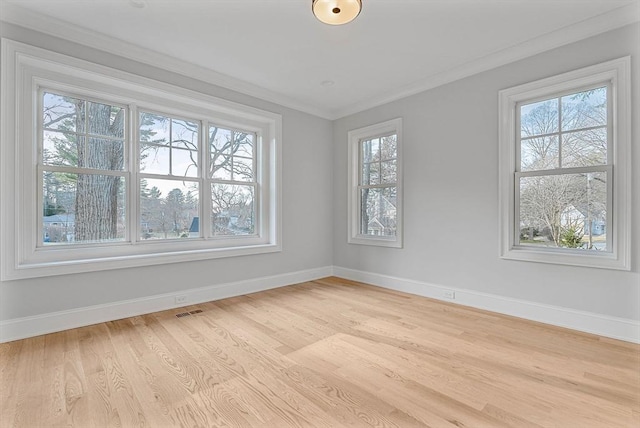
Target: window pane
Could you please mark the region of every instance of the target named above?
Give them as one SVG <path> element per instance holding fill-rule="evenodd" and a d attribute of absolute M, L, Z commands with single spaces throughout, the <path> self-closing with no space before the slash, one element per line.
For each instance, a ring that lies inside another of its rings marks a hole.
<path fill-rule="evenodd" d="M 140 138 L 143 143 L 140 144 L 140 171 L 146 173 L 191 177 L 198 177 L 198 140 L 199 126 L 198 122 L 172 118 L 150 113 L 140 113 Z M 146 141 L 153 144 L 145 144 Z"/>
<path fill-rule="evenodd" d="M 607 214 L 606 209 L 607 199 L 606 172 L 595 172 L 594 173 L 555 175 L 532 177 L 521 177 L 520 182 L 520 232 L 519 241 L 520 245 L 586 249 L 607 251 L 606 234 Z"/>
<path fill-rule="evenodd" d="M 214 155 L 212 160 L 213 164 L 213 171 L 212 178 L 222 180 L 232 180 L 232 157 L 221 154 L 219 154 L 215 156 Z"/>
<path fill-rule="evenodd" d="M 210 126 L 209 131 L 209 142 L 211 149 L 212 156 L 221 154 L 225 154 L 230 155 L 232 151 L 231 149 L 232 135 L 232 131 L 213 126 Z"/>
<path fill-rule="evenodd" d="M 172 174 L 176 176 L 194 177 L 198 177 L 197 160 L 198 153 L 196 151 L 176 149 L 172 149 Z"/>
<path fill-rule="evenodd" d="M 121 241 L 125 240 L 125 211 L 126 189 L 124 177 L 92 174 L 80 174 L 43 172 L 43 244 L 65 244 Z"/>
<path fill-rule="evenodd" d="M 371 162 L 375 160 L 379 160 L 379 139 L 376 138 L 371 140 L 363 141 L 361 145 L 361 156 L 363 163 Z"/>
<path fill-rule="evenodd" d="M 255 134 L 229 130 L 212 126 L 211 125 L 209 133 L 209 139 L 211 147 L 211 156 L 212 178 L 220 180 L 247 181 L 255 181 L 255 176 L 253 151 L 253 147 L 255 140 Z"/>
<path fill-rule="evenodd" d="M 42 138 L 42 163 L 46 165 L 66 166 L 107 170 L 121 170 L 125 169 L 124 158 L 124 122 L 125 112 L 123 108 L 100 103 L 96 103 L 49 93 L 43 93 L 43 108 L 44 128 Z M 100 137 L 86 137 L 85 123 L 89 125 L 89 133 Z"/>
<path fill-rule="evenodd" d="M 198 150 L 198 125 L 197 123 L 184 120 L 172 119 L 172 147 L 178 147 L 193 150 Z"/>
<path fill-rule="evenodd" d="M 199 187 L 197 182 L 157 179 L 142 179 L 140 183 L 140 213 L 141 239 L 170 239 L 199 237 L 199 231 L 197 225 L 199 218 Z"/>
<path fill-rule="evenodd" d="M 362 185 L 375 185 L 380 184 L 380 163 L 376 162 L 372 163 L 367 163 L 363 164 L 362 171 Z"/>
<path fill-rule="evenodd" d="M 559 167 L 559 157 L 558 136 L 551 136 L 549 137 L 541 137 L 525 139 L 521 141 L 521 171 L 542 170 L 557 168 Z"/>
<path fill-rule="evenodd" d="M 391 160 L 389 161 L 385 161 L 381 163 L 381 183 L 395 183 L 397 180 L 397 165 L 396 160 Z"/>
<path fill-rule="evenodd" d="M 381 159 L 386 160 L 397 159 L 397 137 L 395 134 L 381 138 Z"/>
<path fill-rule="evenodd" d="M 89 114 L 88 123 L 89 129 L 88 133 L 95 135 L 106 136 L 118 138 L 124 138 L 125 116 L 125 112 L 123 108 L 100 103 L 88 102 L 87 106 Z"/>
<path fill-rule="evenodd" d="M 558 132 L 558 98 L 524 105 L 520 106 L 521 128 L 521 138 L 542 135 Z"/>
<path fill-rule="evenodd" d="M 240 181 L 253 181 L 254 177 L 253 170 L 253 159 L 249 158 L 237 157 L 237 156 L 233 158 L 233 180 Z"/>
<path fill-rule="evenodd" d="M 212 186 L 212 228 L 214 235 L 218 236 L 233 235 L 250 235 L 255 234 L 255 219 L 254 190 L 253 186 L 223 184 L 214 183 Z"/>
<path fill-rule="evenodd" d="M 603 165 L 607 163 L 607 128 L 597 128 L 584 131 L 570 132 L 562 135 L 562 167 L 577 167 L 584 166 Z"/>
<path fill-rule="evenodd" d="M 140 141 L 143 142 L 164 145 L 168 145 L 170 141 L 169 128 L 169 119 L 163 116 L 151 113 L 141 112 L 139 116 L 139 123 Z"/>
<path fill-rule="evenodd" d="M 80 161 L 79 166 L 88 168 L 108 170 L 123 170 L 125 166 L 124 163 L 124 141 L 120 140 L 104 139 L 100 138 L 90 137 L 88 146 L 78 145 L 80 152 L 84 151 L 84 153 L 79 153 L 79 160 L 84 159 L 84 165 Z"/>
<path fill-rule="evenodd" d="M 84 110 L 84 101 L 77 99 L 60 95 L 45 92 L 43 95 L 43 128 L 48 129 L 54 129 L 64 131 L 82 131 L 81 127 L 78 123 L 79 120 L 84 120 L 83 116 L 78 114 L 77 110 Z"/>
<path fill-rule="evenodd" d="M 581 92 L 566 96 L 561 98 L 562 110 L 562 131 L 582 129 L 591 127 L 604 126 L 607 124 L 607 88 L 603 87 L 597 89 Z"/>
<path fill-rule="evenodd" d="M 166 147 L 145 144 L 141 143 L 140 146 L 140 171 L 145 173 L 166 175 L 170 174 L 170 149 Z"/>
<path fill-rule="evenodd" d="M 52 165 L 78 167 L 78 146 L 84 146 L 85 137 L 72 133 L 52 131 L 45 130 L 43 136 L 43 157 L 42 162 L 46 165 Z"/>
<path fill-rule="evenodd" d="M 361 189 L 361 222 L 360 233 L 364 235 L 385 236 L 396 236 L 396 187 L 390 187 L 388 188 L 383 188 Z"/>
<path fill-rule="evenodd" d="M 253 158 L 253 149 L 255 142 L 255 134 L 251 133 L 236 132 L 234 137 L 238 148 L 234 151 L 236 155 L 248 158 Z"/>

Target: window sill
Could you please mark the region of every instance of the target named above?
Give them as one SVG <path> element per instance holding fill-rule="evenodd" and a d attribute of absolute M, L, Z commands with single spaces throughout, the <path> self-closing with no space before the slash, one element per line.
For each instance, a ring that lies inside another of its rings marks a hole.
<path fill-rule="evenodd" d="M 2 281 L 91 272 L 116 269 L 139 267 L 193 261 L 262 254 L 282 251 L 279 244 L 258 244 L 253 245 L 219 248 L 199 248 L 176 251 L 175 248 L 169 251 L 148 252 L 141 254 L 112 255 L 108 256 L 91 258 L 91 256 L 81 259 L 45 261 L 36 257 L 32 260 L 20 263 L 16 267 L 4 266 L 2 270 Z"/>
<path fill-rule="evenodd" d="M 501 259 L 543 263 L 573 266 L 588 267 L 604 269 L 623 270 L 630 271 L 630 261 L 622 259 L 615 254 L 609 252 L 585 253 L 586 250 L 578 250 L 548 249 L 550 248 L 540 249 L 530 248 L 519 246 L 515 246 L 500 255 Z"/>
<path fill-rule="evenodd" d="M 394 248 L 402 248 L 402 242 L 396 237 L 392 237 L 384 238 L 386 237 L 373 236 L 359 235 L 354 237 L 350 237 L 348 241 L 349 244 L 365 245 L 374 246 Z"/>

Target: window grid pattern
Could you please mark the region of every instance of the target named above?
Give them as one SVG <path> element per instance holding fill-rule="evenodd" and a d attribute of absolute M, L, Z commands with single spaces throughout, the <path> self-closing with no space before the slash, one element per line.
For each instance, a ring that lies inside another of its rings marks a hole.
<path fill-rule="evenodd" d="M 256 197 L 258 193 L 256 147 L 257 133 L 222 127 L 209 123 L 209 154 L 211 203 L 211 236 L 216 237 L 241 236 L 255 235 L 257 231 L 257 213 L 258 201 Z"/>
<path fill-rule="evenodd" d="M 134 108 L 43 90 L 40 97 L 42 114 L 38 168 L 42 184 L 40 245 L 100 244 L 116 241 L 131 241 L 134 235 L 139 237 L 133 242 L 207 237 L 258 236 L 257 212 L 258 204 L 257 133 L 222 127 L 200 120 L 141 110 L 136 114 L 137 126 L 134 133 L 136 165 L 131 168 L 125 156 L 127 152 L 125 119 Z M 128 209 L 125 202 L 130 194 L 138 196 L 135 205 L 136 220 L 132 222 L 133 209 Z M 208 130 L 208 144 L 202 144 L 204 124 Z M 200 223 L 204 212 L 210 226 Z M 201 194 L 209 188 L 209 196 Z M 136 181 L 137 188 L 130 187 Z"/>
<path fill-rule="evenodd" d="M 599 85 L 578 91 L 573 91 L 539 101 L 518 103 L 517 112 L 519 121 L 518 144 L 515 178 L 516 202 L 516 245 L 535 248 L 545 247 L 573 250 L 612 251 L 611 238 L 607 231 L 611 229 L 611 179 L 612 173 L 611 156 L 610 101 L 608 85 Z"/>
<path fill-rule="evenodd" d="M 397 134 L 393 133 L 360 140 L 358 149 L 359 157 L 359 173 L 358 194 L 360 201 L 360 234 L 374 236 L 395 236 L 397 220 Z"/>
<path fill-rule="evenodd" d="M 127 107 L 55 91 L 41 90 L 39 99 L 41 112 L 38 165 L 38 179 L 41 184 L 39 202 L 41 219 L 38 223 L 39 237 L 37 247 L 70 244 L 88 244 L 118 242 L 129 239 L 126 207 L 128 178 L 127 149 Z"/>
<path fill-rule="evenodd" d="M 139 222 L 140 231 L 139 240 L 158 240 L 192 238 L 197 238 L 201 236 L 199 228 L 200 206 L 202 182 L 199 165 L 201 125 L 198 120 L 181 118 L 142 110 L 138 116 L 138 134 Z"/>

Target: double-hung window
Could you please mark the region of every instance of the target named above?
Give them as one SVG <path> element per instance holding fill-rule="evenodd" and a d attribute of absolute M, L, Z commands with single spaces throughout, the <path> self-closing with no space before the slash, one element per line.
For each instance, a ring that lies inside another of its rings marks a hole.
<path fill-rule="evenodd" d="M 226 101 L 35 48 L 3 40 L 2 157 L 2 280 L 280 251 L 279 171 L 281 119 L 279 115 Z"/>
<path fill-rule="evenodd" d="M 629 148 L 628 59 L 622 59 L 502 91 L 500 95 L 501 121 L 501 255 L 506 258 L 566 264 L 625 269 L 629 269 Z"/>
<path fill-rule="evenodd" d="M 401 118 L 351 131 L 348 136 L 349 142 L 349 243 L 393 247 L 402 247 L 402 209 Z"/>

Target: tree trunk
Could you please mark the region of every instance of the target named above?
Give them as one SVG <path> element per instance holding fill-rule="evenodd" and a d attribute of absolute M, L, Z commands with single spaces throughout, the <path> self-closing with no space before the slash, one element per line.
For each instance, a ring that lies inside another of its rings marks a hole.
<path fill-rule="evenodd" d="M 75 236 L 76 241 L 96 241 L 113 239 L 118 237 L 118 201 L 122 188 L 122 177 L 94 174 L 79 174 L 77 180 L 76 201 Z M 78 167 L 83 168 L 88 168 L 107 171 L 122 170 L 124 160 L 123 151 L 124 108 L 120 110 L 112 120 L 112 106 L 81 101 L 76 105 L 78 118 L 76 126 L 79 132 L 110 136 L 109 138 L 79 136 L 78 145 Z M 88 123 L 90 130 L 85 129 Z"/>

